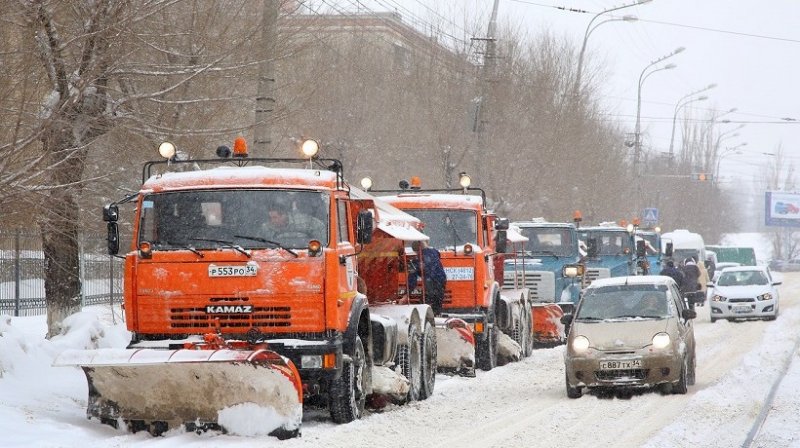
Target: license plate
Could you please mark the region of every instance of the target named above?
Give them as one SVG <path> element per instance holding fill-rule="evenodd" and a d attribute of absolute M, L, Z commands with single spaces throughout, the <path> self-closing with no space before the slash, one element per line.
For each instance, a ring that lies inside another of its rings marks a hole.
<path fill-rule="evenodd" d="M 641 360 L 636 359 L 632 360 L 624 360 L 602 361 L 600 363 L 600 370 L 620 370 L 637 369 L 642 367 Z"/>
<path fill-rule="evenodd" d="M 209 265 L 208 270 L 209 277 L 237 277 L 256 276 L 257 272 L 257 265 L 248 264 L 246 265 L 227 265 L 221 266 L 213 265 Z"/>
<path fill-rule="evenodd" d="M 753 310 L 750 306 L 744 305 L 740 305 L 738 306 L 734 306 L 732 309 L 733 312 L 738 313 L 749 313 Z"/>

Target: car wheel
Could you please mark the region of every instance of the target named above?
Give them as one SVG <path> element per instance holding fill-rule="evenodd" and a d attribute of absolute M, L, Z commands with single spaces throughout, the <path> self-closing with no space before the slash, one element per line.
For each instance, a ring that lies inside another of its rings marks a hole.
<path fill-rule="evenodd" d="M 571 387 L 568 376 L 565 371 L 566 390 L 568 398 L 573 399 L 581 398 L 582 394 L 582 387 Z"/>
<path fill-rule="evenodd" d="M 684 358 L 681 368 L 680 376 L 677 382 L 673 384 L 672 391 L 675 394 L 686 394 L 688 390 L 688 361 Z"/>

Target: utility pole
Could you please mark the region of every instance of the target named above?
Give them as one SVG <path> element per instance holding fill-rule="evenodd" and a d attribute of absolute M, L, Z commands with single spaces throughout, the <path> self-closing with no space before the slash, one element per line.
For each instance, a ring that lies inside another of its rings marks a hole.
<path fill-rule="evenodd" d="M 256 100 L 254 135 L 254 148 L 256 157 L 266 157 L 270 155 L 269 151 L 272 141 L 270 119 L 275 106 L 275 99 L 273 95 L 275 82 L 274 63 L 277 44 L 277 22 L 280 0 L 263 0 L 261 25 L 262 29 L 259 73 L 258 78 L 258 90 Z"/>
<path fill-rule="evenodd" d="M 481 39 L 476 37 L 476 40 L 484 40 L 486 44 L 482 67 L 480 73 L 479 85 L 480 91 L 480 100 L 477 106 L 476 119 L 473 131 L 477 133 L 477 146 L 478 154 L 485 153 L 488 148 L 488 141 L 487 124 L 490 123 L 491 111 L 490 102 L 491 83 L 495 80 L 496 54 L 496 40 L 495 36 L 497 24 L 497 16 L 499 4 L 499 0 L 494 0 L 494 2 L 488 29 L 487 37 Z M 478 156 L 476 157 L 475 166 L 477 178 L 481 178 L 479 171 L 481 166 Z"/>

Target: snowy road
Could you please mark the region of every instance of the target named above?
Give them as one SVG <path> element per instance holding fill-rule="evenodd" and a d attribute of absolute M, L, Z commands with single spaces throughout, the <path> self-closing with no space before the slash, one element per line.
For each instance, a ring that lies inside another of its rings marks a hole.
<path fill-rule="evenodd" d="M 360 421 L 345 425 L 332 425 L 324 413 L 307 413 L 301 438 L 281 442 L 269 437 L 253 438 L 208 433 L 201 435 L 172 430 L 163 438 L 153 438 L 146 434 L 126 434 L 84 419 L 84 392 L 58 397 L 55 403 L 32 401 L 21 405 L 0 400 L 0 433 L 16 432 L 20 440 L 37 441 L 39 446 L 275 446 L 287 448 L 321 446 L 328 448 L 373 446 L 392 447 L 442 447 L 465 446 L 496 447 L 522 446 L 619 447 L 725 447 L 742 446 L 785 362 L 792 357 L 800 326 L 800 273 L 786 273 L 781 291 L 781 314 L 776 322 L 709 323 L 708 307 L 700 308 L 695 327 L 697 342 L 697 384 L 685 395 L 664 396 L 652 391 L 627 397 L 586 395 L 574 401 L 565 397 L 562 347 L 537 350 L 531 358 L 487 372 L 478 372 L 477 379 L 438 376 L 434 397 L 426 401 L 370 414 Z M 800 363 L 795 362 L 778 392 L 767 419 L 753 446 L 768 447 L 800 446 L 799 399 L 794 396 L 800 380 Z M 73 378 L 67 383 L 81 384 Z"/>

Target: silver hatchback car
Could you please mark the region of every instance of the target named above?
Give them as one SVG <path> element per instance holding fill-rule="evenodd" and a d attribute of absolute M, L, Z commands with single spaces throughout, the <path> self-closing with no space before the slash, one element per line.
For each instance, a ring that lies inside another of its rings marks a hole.
<path fill-rule="evenodd" d="M 566 391 L 569 398 L 580 398 L 584 388 L 649 388 L 658 386 L 665 393 L 686 393 L 689 385 L 693 385 L 695 380 L 695 339 L 692 319 L 696 318 L 696 312 L 688 307 L 673 279 L 663 276 L 631 276 L 596 280 L 585 290 L 573 315 L 566 315 L 561 321 L 570 326 L 565 353 Z"/>

